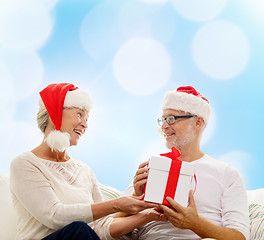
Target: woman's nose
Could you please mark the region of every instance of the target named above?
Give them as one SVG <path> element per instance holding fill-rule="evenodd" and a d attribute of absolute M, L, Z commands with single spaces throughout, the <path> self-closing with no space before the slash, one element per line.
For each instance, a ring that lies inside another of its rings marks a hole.
<path fill-rule="evenodd" d="M 86 129 L 88 126 L 86 121 L 84 120 L 83 119 L 81 123 L 82 127 L 84 127 Z"/>

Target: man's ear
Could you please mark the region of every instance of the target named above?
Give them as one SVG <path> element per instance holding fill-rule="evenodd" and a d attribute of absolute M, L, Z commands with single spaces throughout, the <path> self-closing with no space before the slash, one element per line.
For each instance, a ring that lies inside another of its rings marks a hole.
<path fill-rule="evenodd" d="M 204 121 L 202 117 L 196 117 L 195 126 L 196 129 L 202 128 L 203 127 Z"/>

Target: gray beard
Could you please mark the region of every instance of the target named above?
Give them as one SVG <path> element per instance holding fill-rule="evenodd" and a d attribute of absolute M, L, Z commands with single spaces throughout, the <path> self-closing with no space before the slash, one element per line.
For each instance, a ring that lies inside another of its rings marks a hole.
<path fill-rule="evenodd" d="M 194 132 L 191 128 L 191 123 L 190 123 L 183 138 L 181 138 L 177 137 L 177 133 L 176 132 L 175 139 L 170 143 L 166 142 L 166 147 L 170 149 L 174 146 L 176 148 L 180 151 L 182 149 L 188 144 L 194 140 Z"/>

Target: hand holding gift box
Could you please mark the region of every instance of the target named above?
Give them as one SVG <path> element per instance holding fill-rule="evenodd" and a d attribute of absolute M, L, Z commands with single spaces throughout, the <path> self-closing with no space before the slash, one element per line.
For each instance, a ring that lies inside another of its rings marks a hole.
<path fill-rule="evenodd" d="M 184 162 L 178 159 L 180 153 L 174 146 L 171 152 L 155 157 L 156 156 L 151 157 L 149 163 L 149 170 L 147 182 L 145 188 L 145 193 L 144 200 L 150 202 L 158 203 L 170 206 L 172 206 L 167 202 L 166 197 L 170 197 L 183 206 L 186 207 L 188 206 L 188 200 L 189 192 L 192 188 L 192 181 L 195 176 L 194 173 L 194 166 L 188 162 Z"/>

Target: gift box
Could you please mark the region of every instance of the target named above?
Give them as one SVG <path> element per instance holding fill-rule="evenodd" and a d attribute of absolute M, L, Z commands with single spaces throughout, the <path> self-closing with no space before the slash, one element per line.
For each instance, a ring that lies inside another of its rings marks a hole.
<path fill-rule="evenodd" d="M 192 187 L 192 183 L 194 176 L 194 167 L 191 163 L 181 161 L 177 158 L 180 154 L 177 149 L 173 149 L 171 153 L 165 154 L 160 154 L 164 156 L 154 156 L 150 158 L 148 167 L 149 167 L 148 179 L 145 187 L 145 191 L 144 200 L 150 202 L 162 204 L 170 206 L 170 205 L 165 198 L 169 196 L 181 205 L 187 208 L 188 204 L 189 191 Z"/>

